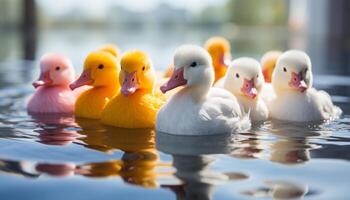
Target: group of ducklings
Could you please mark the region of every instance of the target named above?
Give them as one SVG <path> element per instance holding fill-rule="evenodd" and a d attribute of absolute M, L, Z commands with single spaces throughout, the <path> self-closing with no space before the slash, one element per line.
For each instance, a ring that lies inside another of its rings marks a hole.
<path fill-rule="evenodd" d="M 79 118 L 99 119 L 103 124 L 124 128 L 155 128 L 159 131 L 172 134 L 187 135 L 199 135 L 221 133 L 232 133 L 250 128 L 252 122 L 264 121 L 270 118 L 298 122 L 306 122 L 332 119 L 341 116 L 341 109 L 333 105 L 330 96 L 325 92 L 312 88 L 312 72 L 310 57 L 305 53 L 298 50 L 290 50 L 283 53 L 278 51 L 269 51 L 262 58 L 260 63 L 255 59 L 246 57 L 238 58 L 231 61 L 230 44 L 224 37 L 213 37 L 208 40 L 203 47 L 192 45 L 183 45 L 177 48 L 175 52 L 173 63 L 162 76 L 158 76 L 147 53 L 137 50 L 127 51 L 121 56 L 117 47 L 113 45 L 106 45 L 97 50 L 90 53 L 85 59 L 83 71 L 78 79 L 74 81 L 75 73 L 71 61 L 63 55 L 51 53 L 43 55 L 40 62 L 40 78 L 32 83 L 37 90 L 30 98 L 28 104 L 28 112 L 34 114 L 63 113 L 72 113 Z"/>

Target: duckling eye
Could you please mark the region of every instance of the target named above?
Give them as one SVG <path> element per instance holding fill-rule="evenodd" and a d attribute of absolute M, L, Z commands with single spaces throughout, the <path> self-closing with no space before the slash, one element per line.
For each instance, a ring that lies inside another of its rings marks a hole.
<path fill-rule="evenodd" d="M 235 76 L 238 78 L 240 77 L 238 73 L 237 72 Z"/>
<path fill-rule="evenodd" d="M 102 65 L 101 63 L 98 67 L 99 69 L 103 69 L 104 67 L 103 63 Z"/>
<path fill-rule="evenodd" d="M 197 65 L 197 63 L 195 62 L 193 62 L 189 65 L 192 67 L 196 67 Z"/>
<path fill-rule="evenodd" d="M 143 66 L 142 70 L 144 71 L 145 70 L 145 66 Z"/>
<path fill-rule="evenodd" d="M 287 72 L 287 71 L 286 67 L 283 67 L 283 71 L 286 72 Z"/>
<path fill-rule="evenodd" d="M 58 71 L 60 70 L 60 67 L 58 66 L 56 66 L 55 70 Z"/>

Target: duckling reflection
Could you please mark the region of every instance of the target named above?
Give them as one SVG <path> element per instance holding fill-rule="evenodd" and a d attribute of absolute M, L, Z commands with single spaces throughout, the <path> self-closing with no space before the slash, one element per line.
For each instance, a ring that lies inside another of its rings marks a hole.
<path fill-rule="evenodd" d="M 86 144 L 86 147 L 101 151 L 110 153 L 115 150 L 120 150 L 124 153 L 120 160 L 115 160 L 104 162 L 89 163 L 79 166 L 82 175 L 89 177 L 108 177 L 119 176 L 126 182 L 132 184 L 149 188 L 153 188 L 157 187 L 157 179 L 158 173 L 156 173 L 155 168 L 161 164 L 158 163 L 159 157 L 155 149 L 155 131 L 152 129 L 128 129 L 109 127 L 99 124 L 95 124 L 91 123 L 91 120 L 87 121 L 78 120 L 78 122 L 82 129 L 79 133 L 87 136 L 81 140 Z"/>
<path fill-rule="evenodd" d="M 31 116 L 41 129 L 33 131 L 39 134 L 38 137 L 38 142 L 49 145 L 56 145 L 61 146 L 70 144 L 78 140 L 83 135 L 78 134 L 78 132 L 72 129 L 78 125 L 74 122 L 74 118 L 70 115 L 63 115 L 47 114 L 42 115 L 31 115 Z"/>
<path fill-rule="evenodd" d="M 35 178 L 39 177 L 39 174 L 34 172 L 30 170 L 31 171 L 26 170 L 30 164 L 29 162 L 21 161 L 15 161 L 3 159 L 1 159 L 0 162 L 0 173 L 3 174 L 7 174 L 20 176 L 30 178 Z"/>
<path fill-rule="evenodd" d="M 309 190 L 308 185 L 304 184 L 288 182 L 284 181 L 266 181 L 265 184 L 267 186 L 242 192 L 245 195 L 253 197 L 259 197 L 261 198 L 266 197 L 264 198 L 269 197 L 275 199 L 303 199 L 304 196 L 308 194 Z"/>
<path fill-rule="evenodd" d="M 212 199 L 213 193 L 216 185 L 227 181 L 242 180 L 249 178 L 245 174 L 236 172 L 224 173 L 211 169 L 210 166 L 217 160 L 212 154 L 217 154 L 226 153 L 230 151 L 231 140 L 230 135 L 200 136 L 202 137 L 190 136 L 169 135 L 165 133 L 157 132 L 157 149 L 164 152 L 172 155 L 173 159 L 173 166 L 177 169 L 175 176 L 183 182 L 178 185 L 162 185 L 163 188 L 167 188 L 174 192 L 178 199 L 199 199 L 201 200 Z"/>
<path fill-rule="evenodd" d="M 308 123 L 306 124 L 285 122 L 279 121 L 272 121 L 270 125 L 270 131 L 276 138 L 269 147 L 270 155 L 269 159 L 273 162 L 277 162 L 283 164 L 300 164 L 306 162 L 310 160 L 310 150 L 315 149 L 320 147 L 315 144 L 310 143 L 310 139 L 324 135 L 330 134 L 330 132 L 322 130 L 322 128 L 320 128 L 321 124 L 317 123 Z"/>

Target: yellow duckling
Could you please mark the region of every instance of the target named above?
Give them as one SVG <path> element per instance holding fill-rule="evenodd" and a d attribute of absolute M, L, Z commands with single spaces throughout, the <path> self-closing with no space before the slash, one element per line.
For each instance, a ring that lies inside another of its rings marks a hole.
<path fill-rule="evenodd" d="M 156 114 L 165 101 L 165 97 L 155 93 L 156 78 L 155 71 L 152 66 L 151 61 L 148 55 L 142 51 L 134 50 L 126 53 L 121 59 L 121 70 L 119 78 L 119 81 L 122 86 L 121 88 L 121 92 L 111 100 L 103 111 L 101 119 L 104 124 L 110 125 L 123 128 L 152 128 L 155 124 Z"/>
<path fill-rule="evenodd" d="M 94 119 L 99 119 L 104 108 L 108 101 L 116 95 L 120 88 L 118 80 L 120 69 L 119 63 L 117 58 L 118 54 L 118 50 L 115 46 L 111 45 L 106 45 L 98 51 L 91 52 L 87 57 L 84 64 L 84 70 L 78 80 L 77 80 L 69 86 L 73 90 L 84 85 L 90 85 L 93 87 L 80 95 L 75 104 L 75 116 L 80 117 Z"/>
<path fill-rule="evenodd" d="M 212 64 L 214 68 L 215 74 L 215 82 L 219 80 L 221 78 L 225 76 L 227 69 L 228 65 L 228 61 L 232 60 L 231 59 L 231 52 L 230 54 L 231 49 L 230 44 L 228 40 L 222 37 L 213 37 L 211 38 L 210 38 L 206 41 L 205 46 L 206 49 L 209 53 L 212 59 Z"/>
<path fill-rule="evenodd" d="M 267 51 L 262 57 L 260 62 L 262 67 L 264 78 L 266 83 L 271 83 L 272 73 L 275 67 L 276 63 L 276 62 L 278 58 L 282 53 L 281 51 Z"/>

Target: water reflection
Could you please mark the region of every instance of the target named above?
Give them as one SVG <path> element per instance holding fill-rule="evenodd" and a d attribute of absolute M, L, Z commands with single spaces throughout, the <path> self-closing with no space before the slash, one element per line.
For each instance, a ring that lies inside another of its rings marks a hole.
<path fill-rule="evenodd" d="M 308 185 L 304 184 L 297 184 L 292 182 L 282 181 L 266 181 L 263 187 L 261 187 L 254 189 L 248 190 L 241 193 L 245 195 L 250 197 L 263 198 L 284 199 L 303 199 L 303 198 L 308 192 Z"/>
<path fill-rule="evenodd" d="M 89 163 L 79 166 L 82 175 L 89 177 L 101 177 L 119 176 L 127 183 L 142 186 L 148 188 L 153 188 L 158 186 L 157 182 L 157 178 L 160 174 L 156 172 L 156 166 L 167 165 L 159 162 L 159 157 L 155 149 L 155 131 L 152 129 L 128 129 L 109 127 L 102 125 L 95 121 L 82 119 L 77 119 L 77 122 L 83 129 L 78 133 L 86 136 L 81 139 L 84 143 L 85 147 L 105 152 L 112 152 L 119 149 L 123 154 L 120 160 L 115 160 L 104 162 Z"/>
<path fill-rule="evenodd" d="M 175 185 L 162 185 L 163 188 L 167 188 L 174 192 L 178 200 L 179 199 L 199 199 L 203 200 L 208 199 L 212 199 L 215 186 L 229 181 L 236 181 L 248 179 L 249 176 L 240 172 L 232 172 L 224 173 L 210 168 L 210 166 L 214 164 L 217 158 L 212 154 L 220 154 L 228 152 L 231 147 L 231 137 L 229 134 L 225 135 L 203 136 L 199 137 L 193 136 L 181 136 L 169 135 L 165 133 L 157 132 L 157 149 L 172 155 L 173 161 L 173 165 L 177 170 L 175 174 L 176 177 L 181 180 L 181 184 Z"/>
<path fill-rule="evenodd" d="M 31 115 L 31 117 L 36 124 L 38 129 L 33 131 L 38 134 L 38 142 L 49 145 L 53 145 L 62 146 L 70 144 L 74 142 L 78 141 L 78 139 L 82 137 L 73 127 L 78 127 L 74 120 L 74 116 L 70 115 L 44 114 L 46 115 Z"/>

